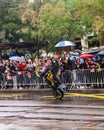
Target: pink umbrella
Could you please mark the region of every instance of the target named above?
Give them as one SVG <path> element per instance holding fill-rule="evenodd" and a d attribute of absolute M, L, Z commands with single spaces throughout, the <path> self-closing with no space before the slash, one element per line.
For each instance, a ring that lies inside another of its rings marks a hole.
<path fill-rule="evenodd" d="M 89 58 L 93 58 L 94 55 L 90 54 L 84 54 L 79 56 L 81 57 L 79 58 L 85 59 Z"/>

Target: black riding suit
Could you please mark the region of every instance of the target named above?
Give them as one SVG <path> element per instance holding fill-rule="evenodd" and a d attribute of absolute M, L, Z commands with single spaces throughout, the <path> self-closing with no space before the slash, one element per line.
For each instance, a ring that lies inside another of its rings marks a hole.
<path fill-rule="evenodd" d="M 55 84 L 55 87 L 58 87 L 61 83 L 62 82 L 58 79 L 57 74 L 59 70 L 59 64 L 57 62 L 53 62 L 55 63 L 52 63 L 52 65 L 46 68 L 46 70 L 40 74 L 40 76 L 41 78 L 47 74 L 47 72 L 51 70 L 51 71 L 53 75 L 53 80 Z M 47 83 L 47 80 L 46 81 Z M 49 82 L 48 81 L 48 83 L 49 83 Z"/>

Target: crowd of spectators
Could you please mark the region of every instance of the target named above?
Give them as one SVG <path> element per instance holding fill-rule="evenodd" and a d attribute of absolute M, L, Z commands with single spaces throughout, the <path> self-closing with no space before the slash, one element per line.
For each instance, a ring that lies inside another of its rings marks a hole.
<path fill-rule="evenodd" d="M 14 50 L 8 55 L 5 50 L 4 53 L 2 55 L 2 59 L 0 63 L 0 88 L 2 89 L 6 89 L 10 88 L 14 89 L 27 88 L 36 88 L 38 83 L 44 82 L 42 80 L 41 82 L 38 76 L 38 73 L 42 71 L 46 68 L 48 64 L 48 60 L 49 60 L 53 57 L 57 59 L 58 63 L 60 67 L 61 72 L 60 77 L 60 81 L 61 79 L 62 83 L 69 83 L 72 85 L 73 81 L 75 87 L 82 85 L 82 86 L 85 85 L 86 82 L 87 86 L 90 86 L 92 82 L 95 83 L 94 86 L 95 87 L 104 87 L 103 84 L 104 79 L 103 78 L 104 70 L 103 72 L 104 66 L 104 59 L 102 58 L 98 59 L 96 55 L 96 57 L 94 60 L 90 58 L 91 59 L 85 59 L 83 63 L 80 59 L 81 58 L 76 58 L 76 56 L 73 57 L 73 59 L 70 59 L 71 56 L 70 53 L 65 52 L 58 57 L 56 58 L 55 55 L 56 54 L 48 55 L 45 57 L 41 57 L 39 58 L 35 57 L 34 59 L 30 57 L 26 58 L 21 52 L 20 54 L 15 50 Z M 17 61 L 8 59 L 13 56 L 24 56 L 25 58 L 25 60 L 21 61 L 23 60 Z M 92 79 L 92 77 L 97 77 L 94 79 Z M 97 82 L 99 82 L 98 84 L 97 86 Z M 89 71 L 90 69 L 90 73 Z M 69 73 L 70 71 L 70 75 Z M 94 71 L 95 70 L 97 71 Z"/>

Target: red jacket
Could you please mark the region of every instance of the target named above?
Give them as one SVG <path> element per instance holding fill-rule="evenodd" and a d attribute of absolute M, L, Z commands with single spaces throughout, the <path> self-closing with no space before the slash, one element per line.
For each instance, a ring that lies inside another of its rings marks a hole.
<path fill-rule="evenodd" d="M 24 64 L 20 63 L 19 63 L 18 66 L 19 70 L 20 68 L 23 75 L 27 74 L 26 73 L 25 66 L 26 68 L 27 64 L 22 65 Z"/>

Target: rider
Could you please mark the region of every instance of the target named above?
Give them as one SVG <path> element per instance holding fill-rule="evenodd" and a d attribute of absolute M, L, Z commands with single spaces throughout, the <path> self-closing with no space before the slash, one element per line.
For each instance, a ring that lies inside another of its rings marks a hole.
<path fill-rule="evenodd" d="M 58 87 L 61 83 L 60 79 L 57 77 L 57 74 L 59 70 L 59 65 L 57 59 L 56 60 L 53 56 L 53 58 L 47 60 L 45 68 L 43 71 L 40 75 L 41 78 L 49 71 L 51 70 L 53 77 L 53 79 L 55 83 L 55 87 Z"/>

